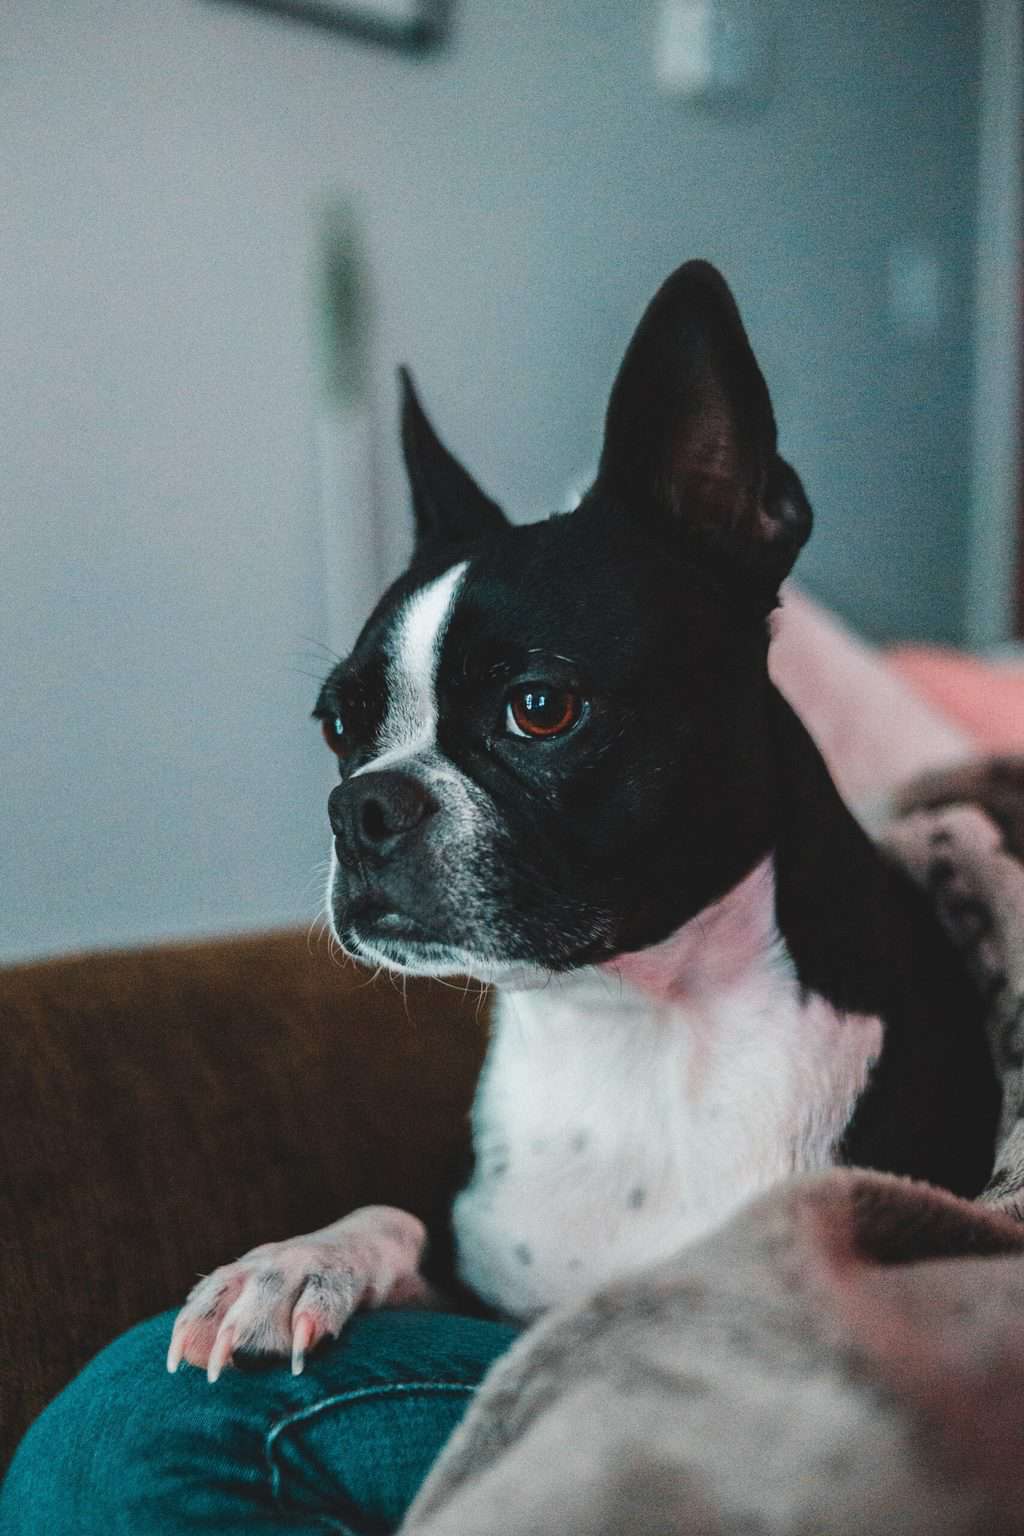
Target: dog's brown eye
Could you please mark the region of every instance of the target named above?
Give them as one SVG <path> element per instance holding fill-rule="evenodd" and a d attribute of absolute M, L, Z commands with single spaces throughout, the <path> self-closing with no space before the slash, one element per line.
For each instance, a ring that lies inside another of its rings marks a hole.
<path fill-rule="evenodd" d="M 578 694 L 570 690 L 539 681 L 519 685 L 509 693 L 505 724 L 511 734 L 535 739 L 548 738 L 563 734 L 572 728 L 580 717 L 582 701 Z"/>
<path fill-rule="evenodd" d="M 327 745 L 339 758 L 347 754 L 349 744 L 345 733 L 344 722 L 340 716 L 322 717 L 321 724 L 322 734 Z"/>

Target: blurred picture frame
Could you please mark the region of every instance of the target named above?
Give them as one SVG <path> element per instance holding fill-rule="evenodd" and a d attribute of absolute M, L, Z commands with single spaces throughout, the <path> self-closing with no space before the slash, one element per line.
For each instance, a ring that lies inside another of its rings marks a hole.
<path fill-rule="evenodd" d="M 359 38 L 366 42 L 381 44 L 411 52 L 423 52 L 440 45 L 447 31 L 450 0 L 226 0 L 229 3 L 284 16 Z"/>

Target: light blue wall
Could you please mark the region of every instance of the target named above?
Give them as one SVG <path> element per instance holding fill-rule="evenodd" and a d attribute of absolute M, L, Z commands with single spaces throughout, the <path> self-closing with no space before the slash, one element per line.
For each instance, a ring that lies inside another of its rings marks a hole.
<path fill-rule="evenodd" d="M 820 521 L 803 569 L 808 584 L 873 633 L 960 634 L 966 477 L 979 17 L 974 0 L 780 0 L 778 90 L 768 111 L 745 119 L 706 114 L 655 94 L 653 75 L 654 0 L 462 1 L 449 51 L 417 62 L 208 0 L 6 0 L 0 66 L 0 443 L 0 645 L 5 662 L 0 721 L 0 956 L 288 921 L 314 914 L 329 771 L 306 718 L 314 693 L 306 639 L 327 633 L 313 447 L 311 247 L 318 209 L 341 198 L 357 206 L 372 273 L 383 566 L 394 570 L 405 549 L 405 506 L 391 426 L 394 362 L 411 359 L 437 423 L 490 489 L 522 516 L 553 508 L 593 460 L 607 386 L 633 322 L 659 280 L 686 255 L 718 260 L 735 286 L 775 396 L 785 447 L 804 472 Z M 943 262 L 945 318 L 934 340 L 908 342 L 885 317 L 885 262 L 891 240 L 925 240 Z"/>

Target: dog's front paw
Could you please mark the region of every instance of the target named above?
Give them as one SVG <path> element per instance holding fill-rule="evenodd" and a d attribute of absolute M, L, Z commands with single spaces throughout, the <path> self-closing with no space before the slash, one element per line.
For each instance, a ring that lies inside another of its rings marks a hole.
<path fill-rule="evenodd" d="M 425 1227 L 416 1217 L 392 1207 L 365 1207 L 331 1226 L 305 1236 L 256 1247 L 234 1263 L 223 1266 L 197 1282 L 175 1322 L 167 1360 L 168 1371 L 175 1372 L 183 1359 L 205 1369 L 212 1384 L 237 1353 L 290 1356 L 293 1374 L 301 1373 L 307 1352 L 325 1338 L 336 1336 L 359 1307 L 429 1303 L 429 1288 L 418 1273 L 426 1236 Z"/>

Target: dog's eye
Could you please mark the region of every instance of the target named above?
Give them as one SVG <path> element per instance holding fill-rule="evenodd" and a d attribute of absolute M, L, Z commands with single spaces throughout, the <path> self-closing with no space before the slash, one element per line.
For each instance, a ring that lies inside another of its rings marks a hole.
<path fill-rule="evenodd" d="M 509 692 L 506 713 L 506 727 L 512 735 L 536 739 L 549 738 L 566 733 L 578 722 L 582 708 L 582 699 L 576 692 L 541 681 L 520 684 Z"/>
<path fill-rule="evenodd" d="M 334 716 L 322 718 L 321 723 L 322 734 L 327 745 L 337 756 L 342 757 L 347 754 L 349 744 L 347 739 L 343 720 L 338 714 Z"/>

